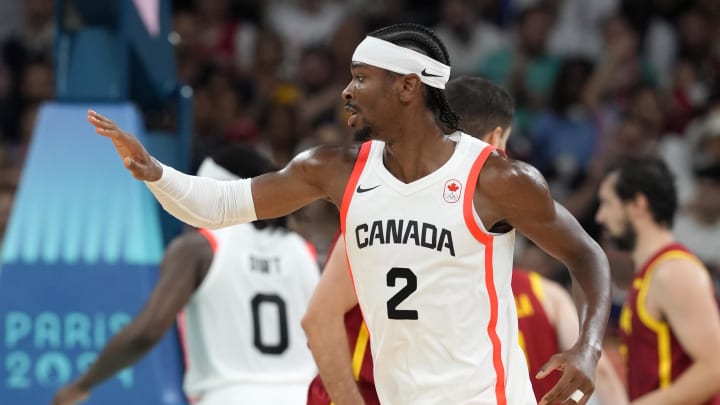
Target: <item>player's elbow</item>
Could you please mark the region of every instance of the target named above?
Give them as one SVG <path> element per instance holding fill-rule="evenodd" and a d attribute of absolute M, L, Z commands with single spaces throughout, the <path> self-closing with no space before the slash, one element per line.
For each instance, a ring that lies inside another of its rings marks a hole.
<path fill-rule="evenodd" d="M 165 331 L 163 328 L 151 326 L 143 329 L 134 335 L 131 340 L 131 344 L 136 350 L 141 351 L 149 350 L 157 344 L 163 338 Z"/>
<path fill-rule="evenodd" d="M 301 320 L 301 326 L 305 333 L 309 339 L 315 332 L 317 328 L 318 323 L 318 314 L 315 312 L 308 309 Z"/>
<path fill-rule="evenodd" d="M 326 329 L 330 315 L 326 312 L 316 306 L 311 305 L 305 313 L 301 321 L 301 326 L 304 331 L 309 343 L 318 338 L 319 335 Z"/>

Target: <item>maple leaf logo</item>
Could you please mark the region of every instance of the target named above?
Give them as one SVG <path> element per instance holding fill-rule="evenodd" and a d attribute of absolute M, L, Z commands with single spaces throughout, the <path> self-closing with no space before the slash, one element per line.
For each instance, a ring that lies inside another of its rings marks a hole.
<path fill-rule="evenodd" d="M 445 182 L 444 186 L 443 195 L 444 200 L 449 203 L 454 203 L 458 202 L 461 198 L 462 188 L 462 183 L 456 179 L 450 179 Z"/>

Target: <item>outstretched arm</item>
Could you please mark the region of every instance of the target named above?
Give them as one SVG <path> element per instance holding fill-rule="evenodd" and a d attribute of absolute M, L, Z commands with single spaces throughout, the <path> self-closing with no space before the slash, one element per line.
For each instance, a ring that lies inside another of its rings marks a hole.
<path fill-rule="evenodd" d="M 365 404 L 358 388 L 354 377 L 348 339 L 345 328 L 344 319 L 345 313 L 357 305 L 357 300 L 349 274 L 344 238 L 341 234 L 334 245 L 319 282 L 314 292 L 302 322 L 309 344 L 318 367 L 324 385 L 333 402 L 337 404 Z"/>
<path fill-rule="evenodd" d="M 286 215 L 317 199 L 325 198 L 339 205 L 357 153 L 357 148 L 320 147 L 299 155 L 282 170 L 262 175 L 251 180 L 222 181 L 183 174 L 156 161 L 133 135 L 122 130 L 111 120 L 93 111 L 88 111 L 88 120 L 96 128 L 96 132 L 110 139 L 121 157 L 125 166 L 135 178 L 145 181 L 149 188 L 167 211 L 181 220 L 194 226 L 214 229 L 255 220 L 273 218 Z"/>
<path fill-rule="evenodd" d="M 571 349 L 552 357 L 539 374 L 540 379 L 555 369 L 563 370 L 563 374 L 557 385 L 547 393 L 540 403 L 576 403 L 567 399 L 578 389 L 586 395 L 577 403 L 585 405 L 594 388 L 595 372 L 610 308 L 610 274 L 607 259 L 602 250 L 583 229 L 571 214 L 552 199 L 546 182 L 539 172 L 527 164 L 493 155 L 488 160 L 478 180 L 478 192 L 475 197 L 475 203 L 484 223 L 490 226 L 504 222 L 517 229 L 543 250 L 566 265 L 573 278 L 573 284 L 578 287 L 578 298 L 580 302 L 580 336 Z"/>
<path fill-rule="evenodd" d="M 88 370 L 75 381 L 59 390 L 53 401 L 53 405 L 73 405 L 84 401 L 89 395 L 91 389 L 125 368 L 135 363 L 147 354 L 161 339 L 174 322 L 178 313 L 187 302 L 206 273 L 212 257 L 212 251 L 208 242 L 198 232 L 192 232 L 179 237 L 169 246 L 161 265 L 161 275 L 155 288 L 141 312 L 126 326 L 111 339 Z"/>

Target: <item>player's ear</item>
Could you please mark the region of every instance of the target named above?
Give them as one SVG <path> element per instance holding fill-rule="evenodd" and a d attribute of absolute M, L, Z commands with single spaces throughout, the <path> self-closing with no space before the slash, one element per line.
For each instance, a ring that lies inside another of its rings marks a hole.
<path fill-rule="evenodd" d="M 404 102 L 408 102 L 415 98 L 415 97 L 422 96 L 422 83 L 419 77 L 415 74 L 410 74 L 401 76 L 401 80 L 400 99 Z"/>

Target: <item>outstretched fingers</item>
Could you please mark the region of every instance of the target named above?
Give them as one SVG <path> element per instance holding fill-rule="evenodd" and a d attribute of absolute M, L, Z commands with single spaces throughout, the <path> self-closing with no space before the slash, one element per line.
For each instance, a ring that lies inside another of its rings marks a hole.
<path fill-rule="evenodd" d="M 96 132 L 101 135 L 107 136 L 111 136 L 120 135 L 122 132 L 118 126 L 111 120 L 94 111 L 90 110 L 88 112 L 88 121 L 96 128 Z"/>

